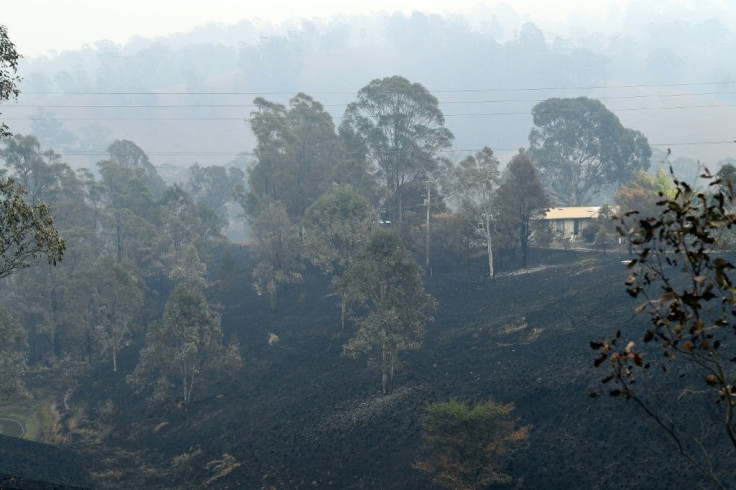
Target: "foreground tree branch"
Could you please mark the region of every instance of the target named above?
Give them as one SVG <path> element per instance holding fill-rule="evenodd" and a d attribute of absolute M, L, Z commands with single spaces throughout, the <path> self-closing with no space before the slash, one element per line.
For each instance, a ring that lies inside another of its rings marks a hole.
<path fill-rule="evenodd" d="M 696 190 L 686 183 L 673 178 L 674 194 L 660 193 L 655 212 L 642 215 L 632 211 L 621 216 L 618 231 L 630 241 L 635 257 L 629 264 L 631 272 L 626 282 L 628 294 L 644 301 L 635 312 L 648 314 L 651 327 L 644 332 L 640 339 L 629 340 L 619 331 L 610 339 L 591 342 L 591 347 L 599 353 L 594 366 L 608 366 L 610 373 L 600 382 L 613 384 L 610 395 L 632 401 L 665 432 L 688 463 L 719 488 L 724 488 L 724 481 L 732 478 L 733 452 L 736 448 L 736 422 L 733 414 L 736 403 L 736 343 L 733 319 L 736 315 L 736 290 L 730 276 L 734 269 L 732 251 L 721 248 L 721 237 L 733 234 L 736 229 L 736 217 L 732 193 L 723 191 L 720 180 L 714 178 L 706 171 L 702 178 L 711 179 L 711 192 Z M 648 379 L 667 394 L 657 399 L 650 387 L 636 381 Z M 702 437 L 692 433 L 697 425 L 707 427 Z"/>

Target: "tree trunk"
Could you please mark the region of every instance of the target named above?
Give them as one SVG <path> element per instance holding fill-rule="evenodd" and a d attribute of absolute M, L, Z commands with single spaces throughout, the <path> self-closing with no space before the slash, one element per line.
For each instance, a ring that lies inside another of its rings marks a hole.
<path fill-rule="evenodd" d="M 528 220 L 525 220 L 522 216 L 521 220 L 520 231 L 520 245 L 522 253 L 522 266 L 526 267 L 527 263 L 528 241 L 529 237 L 528 224 Z"/>
<path fill-rule="evenodd" d="M 398 229 L 398 234 L 401 238 L 402 234 L 402 203 L 403 205 L 402 199 L 402 195 L 401 190 L 399 190 L 398 195 L 398 226 L 397 231 Z"/>
<path fill-rule="evenodd" d="M 390 390 L 391 387 L 389 359 L 389 351 L 385 343 L 382 350 L 382 390 L 383 394 L 387 394 Z"/>
<path fill-rule="evenodd" d="M 430 220 L 431 198 L 431 189 L 430 182 L 428 179 L 427 186 L 427 202 L 426 225 L 426 244 L 425 251 L 425 269 L 429 271 L 430 258 L 429 254 L 430 246 Z"/>
<path fill-rule="evenodd" d="M 489 278 L 495 278 L 495 273 L 493 265 L 493 259 L 492 238 L 490 226 L 490 217 L 486 217 L 486 229 L 487 249 L 489 268 Z"/>
<path fill-rule="evenodd" d="M 341 309 L 341 333 L 344 333 L 345 329 L 346 319 L 346 312 L 347 306 L 345 301 L 342 297 L 341 300 L 341 305 L 340 303 Z"/>
<path fill-rule="evenodd" d="M 269 292 L 269 296 L 271 312 L 276 311 L 277 301 L 277 294 L 276 290 L 277 286 L 275 279 L 273 277 L 270 279 Z"/>

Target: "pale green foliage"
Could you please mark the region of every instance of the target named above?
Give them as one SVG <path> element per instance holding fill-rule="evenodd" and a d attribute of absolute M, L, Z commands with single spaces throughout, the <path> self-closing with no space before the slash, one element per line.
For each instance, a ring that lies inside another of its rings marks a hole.
<path fill-rule="evenodd" d="M 0 152 L 0 156 L 11 171 L 13 176 L 26 191 L 27 199 L 31 204 L 36 204 L 42 200 L 49 202 L 52 195 L 57 189 L 61 174 L 67 168 L 65 164 L 60 163 L 60 156 L 51 150 L 41 153 L 39 141 L 33 136 L 25 136 L 17 134 L 11 138 L 5 140 L 6 146 Z"/>
<path fill-rule="evenodd" d="M 516 421 L 509 415 L 514 408 L 513 404 L 500 405 L 490 400 L 470 406 L 454 400 L 448 402 L 432 403 L 426 407 L 427 414 L 423 423 L 425 441 L 423 459 L 415 464 L 415 467 L 431 475 L 435 483 L 446 488 L 459 489 L 485 489 L 494 484 L 511 482 L 512 478 L 509 472 L 512 453 L 516 450 L 528 439 L 530 426 L 516 428 Z"/>
<path fill-rule="evenodd" d="M 450 147 L 454 136 L 444 125 L 444 118 L 437 99 L 421 84 L 410 82 L 399 75 L 373 80 L 358 92 L 357 99 L 346 108 L 343 126 L 345 131 L 350 130 L 359 137 L 376 169 L 376 176 L 384 188 L 389 205 L 392 221 L 401 230 L 403 198 L 407 187 L 416 182 L 421 182 L 437 168 L 437 153 Z"/>
<path fill-rule="evenodd" d="M 196 163 L 189 168 L 190 176 L 186 186 L 188 192 L 196 203 L 203 203 L 226 221 L 226 212 L 225 205 L 229 202 L 235 200 L 236 190 L 242 188 L 245 182 L 245 172 L 237 167 L 227 168 L 220 166 L 201 167 Z"/>
<path fill-rule="evenodd" d="M 196 247 L 190 244 L 186 249 L 181 257 L 170 272 L 169 277 L 183 286 L 200 291 L 207 287 L 208 283 L 206 279 L 207 269 L 206 264 L 201 261 Z"/>
<path fill-rule="evenodd" d="M 13 42 L 9 40 L 7 29 L 4 25 L 0 25 L 0 101 L 8 100 L 12 98 L 16 98 L 19 94 L 17 86 L 21 79 L 16 74 L 18 66 L 18 61 L 21 56 L 17 51 Z M 0 123 L 0 138 L 4 138 L 10 136 L 8 128 L 4 123 Z"/>
<path fill-rule="evenodd" d="M 309 259 L 327 274 L 333 274 L 333 285 L 369 239 L 375 219 L 368 200 L 354 191 L 350 186 L 340 186 L 323 195 L 306 210 L 304 223 L 305 231 L 304 248 Z M 345 301 L 341 298 L 341 327 L 345 328 Z"/>
<path fill-rule="evenodd" d="M 190 196 L 185 191 L 176 185 L 168 188 L 159 204 L 155 221 L 158 225 L 158 230 L 155 242 L 157 263 L 151 264 L 164 270 L 169 271 L 181 265 L 182 257 L 188 247 L 195 245 L 199 254 L 205 254 L 225 240 L 221 233 L 221 229 L 224 223 L 223 218 L 206 204 L 193 202 Z"/>
<path fill-rule="evenodd" d="M 479 227 L 487 250 L 489 270 L 489 277 L 494 277 L 493 260 L 493 221 L 495 214 L 496 203 L 495 196 L 500 180 L 499 161 L 495 156 L 491 148 L 485 147 L 473 156 L 468 156 L 452 169 L 450 176 L 450 187 L 461 208 L 461 214 L 467 217 L 473 225 Z"/>
<path fill-rule="evenodd" d="M 27 351 L 28 349 L 26 335 L 25 331 L 16 319 L 11 316 L 6 310 L 0 308 L 0 393 L 14 395 L 26 393 L 23 381 L 23 376 L 27 369 Z"/>
<path fill-rule="evenodd" d="M 163 194 L 166 188 L 166 185 L 153 166 L 145 152 L 133 142 L 128 140 L 115 140 L 108 146 L 107 150 L 111 161 L 124 168 L 131 170 L 141 177 L 142 181 L 154 199 L 159 199 Z"/>
<path fill-rule="evenodd" d="M 65 248 L 65 243 L 53 226 L 53 220 L 48 205 L 42 203 L 35 205 L 30 205 L 24 201 L 25 190 L 11 178 L 0 178 L 0 278 L 5 277 L 20 269 L 29 267 L 33 261 L 42 255 L 46 255 L 48 262 L 53 265 L 60 261 Z"/>
<path fill-rule="evenodd" d="M 537 104 L 532 111 L 535 126 L 529 136 L 531 157 L 540 170 L 542 180 L 560 205 L 581 206 L 591 203 L 605 185 L 626 182 L 636 171 L 648 168 L 651 151 L 646 137 L 640 132 L 624 128 L 619 119 L 598 100 L 581 97 L 564 99 L 552 98 Z"/>
<path fill-rule="evenodd" d="M 153 389 L 150 395 L 153 400 L 162 400 L 171 395 L 174 386 L 178 385 L 181 390 L 181 400 L 185 406 L 190 405 L 195 380 L 203 370 L 221 365 L 224 361 L 225 355 L 222 344 L 222 332 L 219 314 L 211 309 L 202 291 L 179 284 L 166 302 L 162 320 L 150 324 L 146 336 L 146 344 L 140 354 L 140 360 L 133 373 L 126 378 L 138 394 L 150 387 L 153 379 Z"/>
<path fill-rule="evenodd" d="M 242 204 L 250 216 L 258 215 L 262 204 L 268 205 L 268 201 L 281 201 L 290 217 L 302 217 L 305 211 L 337 176 L 332 174 L 341 169 L 340 160 L 343 150 L 338 139 L 331 116 L 321 104 L 307 95 L 299 93 L 290 100 L 288 109 L 283 105 L 271 102 L 259 97 L 253 101 L 257 109 L 251 115 L 250 123 L 257 142 L 254 152 L 257 160 L 248 173 L 249 193 Z"/>
<path fill-rule="evenodd" d="M 121 349 L 129 344 L 134 324 L 140 314 L 140 310 L 143 304 L 143 295 L 136 279 L 118 263 L 106 258 L 97 263 L 93 272 L 90 276 L 90 287 L 95 338 L 102 351 L 108 353 L 112 357 L 113 371 L 117 371 L 117 365 L 118 355 Z"/>
<path fill-rule="evenodd" d="M 144 172 L 140 169 L 127 167 L 114 161 L 102 161 L 97 164 L 101 176 L 99 194 L 102 206 L 99 215 L 101 231 L 106 241 L 111 244 L 118 261 L 140 260 L 150 248 L 156 234 L 156 230 L 149 220 L 153 212 L 154 199 L 146 185 Z"/>
<path fill-rule="evenodd" d="M 355 335 L 344 347 L 345 354 L 355 357 L 359 355 L 379 356 L 382 374 L 382 388 L 384 393 L 390 391 L 399 352 L 420 348 L 423 338 L 425 324 L 430 321 L 437 305 L 435 299 L 423 288 L 423 271 L 411 257 L 396 234 L 381 229 L 372 238 L 365 248 L 358 256 L 339 282 L 339 289 L 354 316 L 357 329 Z"/>
<path fill-rule="evenodd" d="M 736 166 L 732 163 L 728 162 L 723 164 L 716 174 L 716 177 L 718 181 L 718 186 L 725 195 L 726 193 L 734 194 L 734 185 L 736 182 Z"/>
<path fill-rule="evenodd" d="M 305 234 L 305 246 L 309 259 L 327 274 L 340 273 L 349 265 L 368 240 L 375 220 L 368 200 L 356 192 L 349 186 L 340 186 L 323 195 L 307 209 L 304 220 Z"/>
<path fill-rule="evenodd" d="M 614 196 L 621 217 L 625 217 L 626 213 L 632 213 L 627 219 L 627 226 L 632 227 L 638 219 L 643 219 L 657 216 L 661 210 L 657 203 L 662 200 L 674 197 L 676 189 L 670 177 L 665 170 L 659 168 L 654 176 L 643 171 L 638 172 L 624 185 L 617 190 Z"/>
<path fill-rule="evenodd" d="M 254 239 L 252 250 L 258 263 L 252 273 L 254 280 L 253 286 L 259 295 L 268 295 L 270 302 L 271 308 L 275 309 L 278 303 L 278 292 L 281 285 L 298 282 L 302 280 L 300 271 L 301 267 L 298 261 L 300 254 L 299 228 L 292 223 L 283 204 L 276 202 L 265 206 L 254 223 L 252 228 Z"/>

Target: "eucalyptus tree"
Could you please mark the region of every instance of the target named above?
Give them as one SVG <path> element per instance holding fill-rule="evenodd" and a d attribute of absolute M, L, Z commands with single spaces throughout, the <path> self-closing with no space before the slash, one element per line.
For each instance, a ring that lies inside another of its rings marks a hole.
<path fill-rule="evenodd" d="M 253 285 L 258 295 L 268 295 L 271 310 L 275 310 L 278 304 L 280 288 L 286 284 L 298 282 L 302 280 L 300 259 L 301 255 L 301 244 L 299 227 L 293 223 L 287 213 L 286 207 L 282 203 L 270 201 L 262 204 L 260 212 L 252 224 L 253 242 L 251 248 L 257 264 L 252 273 L 254 281 Z"/>
<path fill-rule="evenodd" d="M 322 105 L 306 94 L 300 93 L 290 100 L 288 108 L 260 97 L 255 99 L 256 110 L 251 115 L 250 124 L 257 141 L 254 151 L 256 159 L 248 174 L 249 194 L 245 208 L 252 215 L 258 214 L 257 204 L 266 199 L 283 202 L 290 217 L 302 217 L 306 209 L 325 191 L 332 181 L 330 173 L 343 153 L 332 118 Z"/>
<path fill-rule="evenodd" d="M 406 188 L 417 182 L 423 182 L 437 166 L 437 154 L 450 147 L 454 136 L 444 125 L 444 118 L 437 99 L 421 84 L 411 82 L 399 76 L 373 80 L 358 92 L 356 101 L 347 106 L 343 126 L 359 136 L 376 171 L 376 175 L 386 194 L 389 203 L 391 220 L 397 230 L 401 233 Z"/>
<path fill-rule="evenodd" d="M 364 354 L 376 359 L 381 368 L 383 394 L 388 393 L 391 389 L 399 352 L 417 349 L 422 345 L 425 324 L 431 320 L 438 303 L 423 287 L 423 272 L 420 266 L 413 260 L 396 234 L 386 230 L 378 230 L 345 273 L 339 283 L 340 291 L 354 316 L 357 329 L 355 335 L 344 347 L 344 353 L 353 357 Z"/>
<path fill-rule="evenodd" d="M 716 174 L 716 178 L 717 178 L 719 182 L 718 187 L 725 191 L 727 190 L 733 194 L 734 184 L 736 184 L 736 166 L 730 161 L 726 161 L 721 167 Z"/>
<path fill-rule="evenodd" d="M 10 175 L 14 177 L 26 190 L 28 199 L 32 205 L 44 200 L 48 202 L 51 193 L 58 181 L 58 175 L 66 166 L 60 162 L 60 156 L 51 150 L 41 153 L 40 144 L 34 136 L 25 136 L 17 134 L 5 140 L 5 146 L 0 152 L 0 156 L 10 171 Z"/>
<path fill-rule="evenodd" d="M 17 51 L 14 43 L 10 40 L 7 29 L 4 25 L 0 25 L 0 102 L 16 98 L 20 92 L 17 86 L 21 80 L 17 75 L 18 62 L 21 56 Z M 0 122 L 0 138 L 5 138 L 11 136 L 8 126 L 4 122 Z"/>
<path fill-rule="evenodd" d="M 55 226 L 49 206 L 42 202 L 32 205 L 25 201 L 25 189 L 10 178 L 0 178 L 0 279 L 5 278 L 19 271 L 40 263 L 45 257 L 47 264 L 55 266 L 60 262 L 66 249 L 66 243 Z M 7 306 L 22 315 L 35 320 L 29 327 L 39 336 L 32 340 L 38 340 L 39 352 L 48 352 L 53 344 L 53 335 L 54 323 L 45 307 L 54 283 L 50 281 L 34 282 L 35 276 L 25 281 L 16 281 L 10 289 L 21 291 L 24 285 L 30 285 L 35 294 L 5 294 L 6 298 L 14 297 L 20 300 Z M 49 277 L 50 271 L 44 270 L 43 274 L 37 276 Z"/>
<path fill-rule="evenodd" d="M 481 151 L 460 161 L 457 166 L 452 169 L 449 176 L 451 189 L 460 206 L 462 214 L 481 231 L 486 246 L 489 271 L 489 277 L 494 278 L 493 249 L 494 221 L 496 214 L 496 195 L 500 181 L 499 161 L 490 147 L 484 147 Z"/>
<path fill-rule="evenodd" d="M 163 271 L 169 270 L 181 257 L 189 245 L 194 245 L 202 256 L 209 256 L 215 247 L 223 243 L 225 239 L 221 232 L 225 219 L 204 203 L 195 202 L 183 189 L 177 186 L 172 186 L 166 191 L 163 197 L 157 204 L 156 215 L 152 220 L 157 226 L 158 231 L 154 243 L 157 266 Z"/>
<path fill-rule="evenodd" d="M 109 258 L 102 258 L 95 266 L 93 273 L 90 277 L 88 288 L 92 301 L 92 316 L 94 323 L 94 333 L 95 339 L 102 353 L 110 356 L 115 373 L 118 369 L 118 357 L 121 350 L 130 343 L 131 337 L 143 305 L 143 296 L 139 281 L 122 266 Z"/>
<path fill-rule="evenodd" d="M 590 204 L 605 186 L 628 181 L 637 171 L 647 169 L 650 163 L 651 151 L 646 137 L 640 132 L 623 127 L 617 116 L 605 107 L 600 101 L 583 97 L 563 99 L 553 98 L 537 104 L 532 111 L 535 128 L 530 131 L 530 157 L 540 170 L 541 177 L 559 205 L 578 206 Z"/>
<path fill-rule="evenodd" d="M 654 176 L 643 171 L 638 172 L 615 192 L 614 197 L 615 202 L 619 209 L 619 213 L 629 226 L 633 226 L 639 219 L 653 218 L 661 212 L 661 205 L 657 204 L 664 198 L 668 199 L 674 197 L 676 188 L 668 174 L 663 169 L 659 169 Z M 629 212 L 629 216 L 624 216 Z M 727 187 L 720 190 L 725 190 Z"/>
<path fill-rule="evenodd" d="M 245 173 L 238 167 L 227 168 L 215 165 L 206 167 L 201 167 L 196 163 L 189 168 L 189 177 L 185 188 L 195 202 L 206 205 L 223 218 L 226 216 L 225 207 L 227 203 L 235 200 L 237 190 L 245 184 Z"/>
<path fill-rule="evenodd" d="M 43 202 L 32 206 L 24 200 L 25 190 L 11 178 L 0 178 L 0 279 L 10 275 L 18 270 L 29 267 L 41 257 L 45 256 L 49 264 L 56 265 L 62 258 L 65 248 L 65 242 L 54 227 L 54 223 L 49 206 Z"/>
<path fill-rule="evenodd" d="M 133 142 L 128 140 L 115 140 L 108 146 L 107 151 L 110 161 L 114 162 L 124 168 L 131 170 L 140 176 L 141 180 L 151 194 L 154 199 L 159 199 L 162 195 L 166 188 L 166 184 L 160 176 L 144 151 L 137 145 Z"/>
<path fill-rule="evenodd" d="M 98 162 L 98 166 L 101 177 L 101 195 L 104 206 L 100 213 L 102 231 L 106 234 L 114 254 L 118 261 L 138 258 L 142 249 L 149 246 L 155 235 L 151 220 L 154 215 L 155 202 L 150 190 L 146 184 L 144 172 L 136 170 L 112 160 Z"/>
<path fill-rule="evenodd" d="M 220 366 L 225 360 L 225 352 L 222 345 L 223 334 L 219 314 L 210 307 L 203 290 L 207 285 L 205 264 L 200 260 L 195 247 L 190 244 L 170 276 L 178 282 L 176 287 L 166 302 L 162 320 L 151 323 L 146 334 L 146 345 L 141 351 L 138 365 L 127 380 L 138 394 L 152 388 L 150 396 L 156 401 L 170 396 L 174 387 L 178 385 L 185 410 L 191 403 L 195 380 L 207 369 Z"/>
<path fill-rule="evenodd" d="M 522 264 L 526 266 L 529 245 L 536 232 L 540 231 L 541 221 L 551 203 L 540 180 L 536 169 L 526 153 L 519 153 L 512 158 L 505 170 L 502 177 L 502 183 L 497 193 L 497 216 L 501 229 L 508 234 L 508 242 L 518 246 L 522 255 Z"/>
<path fill-rule="evenodd" d="M 349 186 L 340 186 L 323 195 L 307 209 L 304 219 L 305 236 L 304 241 L 305 255 L 326 274 L 332 275 L 332 281 L 334 286 L 370 238 L 375 222 L 375 215 L 368 200 L 356 192 Z M 345 327 L 346 302 L 341 297 L 341 329 Z"/>
<path fill-rule="evenodd" d="M 22 394 L 26 391 L 23 381 L 23 377 L 27 370 L 27 352 L 28 348 L 26 331 L 19 322 L 4 309 L 0 309 L 0 393 L 12 395 Z"/>

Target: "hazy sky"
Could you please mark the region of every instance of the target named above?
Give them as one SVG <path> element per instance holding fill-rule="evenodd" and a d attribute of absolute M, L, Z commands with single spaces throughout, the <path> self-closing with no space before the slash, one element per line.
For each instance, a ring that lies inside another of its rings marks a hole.
<path fill-rule="evenodd" d="M 101 39 L 110 39 L 121 44 L 133 36 L 152 37 L 187 31 L 196 26 L 210 22 L 234 23 L 242 19 L 259 20 L 276 23 L 295 17 L 329 17 L 342 14 L 353 14 L 400 10 L 407 13 L 416 10 L 435 13 L 470 12 L 482 6 L 496 8 L 501 0 L 354 0 L 128 0 L 120 1 L 98 0 L 3 0 L 1 23 L 5 24 L 19 51 L 27 57 L 67 49 L 76 49 L 86 43 L 90 45 Z M 523 17 L 539 23 L 563 21 L 569 17 L 602 16 L 629 3 L 629 0 L 505 0 L 507 4 Z"/>

